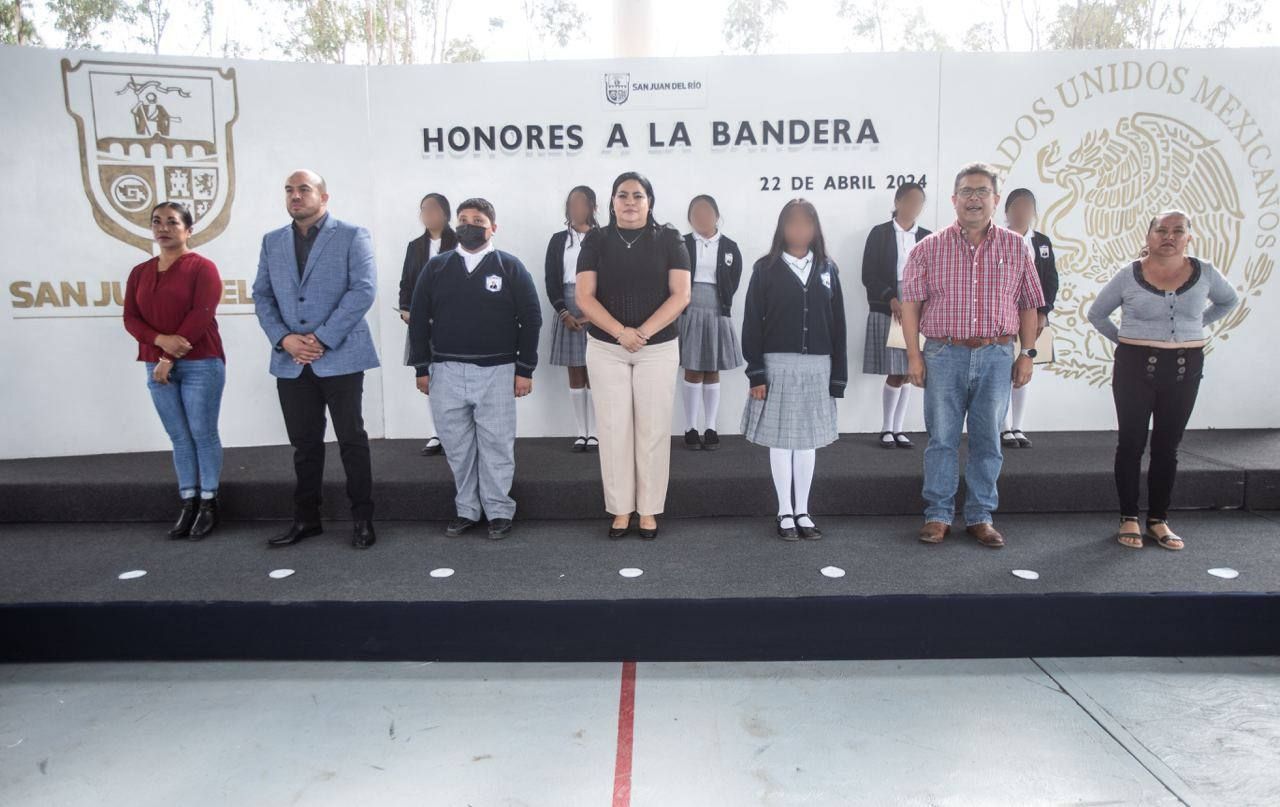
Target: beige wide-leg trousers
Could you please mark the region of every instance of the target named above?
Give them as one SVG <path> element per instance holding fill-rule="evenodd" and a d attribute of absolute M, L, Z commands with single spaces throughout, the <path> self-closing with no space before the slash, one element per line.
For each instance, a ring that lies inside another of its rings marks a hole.
<path fill-rule="evenodd" d="M 679 357 L 678 339 L 647 346 L 632 354 L 621 346 L 588 336 L 586 359 L 597 424 L 600 460 L 606 511 L 616 516 L 635 512 L 641 515 L 657 515 L 663 512 L 669 482 L 672 414 Z"/>

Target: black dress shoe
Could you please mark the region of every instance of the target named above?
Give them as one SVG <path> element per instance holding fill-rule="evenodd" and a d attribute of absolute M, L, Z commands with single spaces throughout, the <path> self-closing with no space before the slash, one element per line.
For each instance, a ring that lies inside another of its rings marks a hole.
<path fill-rule="evenodd" d="M 323 529 L 320 523 L 307 523 L 295 521 L 285 533 L 269 540 L 268 545 L 272 547 L 281 547 L 295 544 L 306 538 L 321 534 Z"/>
<path fill-rule="evenodd" d="M 879 447 L 887 449 L 896 448 L 897 444 L 894 434 L 890 431 L 885 431 L 880 434 L 880 439 L 878 443 Z"/>
<path fill-rule="evenodd" d="M 777 536 L 782 540 L 791 542 L 798 541 L 800 537 L 795 525 L 794 515 L 785 515 L 776 517 L 777 527 Z M 783 522 L 789 519 L 792 523 L 791 526 L 783 527 Z"/>
<path fill-rule="evenodd" d="M 630 518 L 624 527 L 614 527 L 611 525 L 607 536 L 611 539 L 620 539 L 626 536 L 631 532 L 632 524 Z"/>
<path fill-rule="evenodd" d="M 914 444 L 905 433 L 898 432 L 893 434 L 894 442 L 898 448 L 909 449 L 914 448 Z"/>
<path fill-rule="evenodd" d="M 803 539 L 810 540 L 817 540 L 822 537 L 822 533 L 816 526 L 806 526 L 800 523 L 800 519 L 807 518 L 812 522 L 812 518 L 807 514 L 798 514 L 795 518 L 796 528 Z"/>
<path fill-rule="evenodd" d="M 176 522 L 168 532 L 168 537 L 174 539 L 187 537 L 197 517 L 198 501 L 196 497 L 182 499 L 182 509 Z"/>
<path fill-rule="evenodd" d="M 1017 443 L 1018 447 L 1023 448 L 1028 448 L 1032 447 L 1032 441 L 1020 430 L 1014 430 L 1012 434 Z"/>
<path fill-rule="evenodd" d="M 1012 448 L 1019 447 L 1019 443 L 1013 431 L 1006 430 L 1006 431 L 1001 432 L 1000 438 L 1002 446 Z"/>
<path fill-rule="evenodd" d="M 720 446 L 720 439 L 717 433 L 714 429 L 707 429 L 703 435 L 703 449 L 709 451 L 717 450 Z"/>
<path fill-rule="evenodd" d="M 431 437 L 426 442 L 420 452 L 422 456 L 436 456 L 443 453 L 443 445 L 437 437 Z"/>
<path fill-rule="evenodd" d="M 451 537 L 458 537 L 462 535 L 467 531 L 476 526 L 479 522 L 463 517 L 457 517 L 450 521 L 446 528 L 446 536 Z"/>
<path fill-rule="evenodd" d="M 488 536 L 490 540 L 500 540 L 506 538 L 510 533 L 513 527 L 513 523 L 511 519 L 499 518 L 489 519 Z"/>
<path fill-rule="evenodd" d="M 216 496 L 200 500 L 199 507 L 196 518 L 188 534 L 188 539 L 192 541 L 198 541 L 210 534 L 219 523 L 218 506 L 218 500 Z"/>
<path fill-rule="evenodd" d="M 684 447 L 689 450 L 700 450 L 703 448 L 698 431 L 695 429 L 688 429 L 684 435 Z"/>
<path fill-rule="evenodd" d="M 355 523 L 353 529 L 353 533 L 352 546 L 359 549 L 367 549 L 374 545 L 376 541 L 376 536 L 373 525 L 372 520 L 362 520 Z"/>
<path fill-rule="evenodd" d="M 599 445 L 598 437 L 589 435 L 586 440 L 585 450 L 588 452 L 594 452 L 598 451 Z"/>
<path fill-rule="evenodd" d="M 580 436 L 572 443 L 572 451 L 576 453 L 585 453 L 587 449 L 587 438 L 584 436 Z"/>
<path fill-rule="evenodd" d="M 650 541 L 657 539 L 659 530 L 655 522 L 655 526 L 651 529 L 647 529 L 642 527 L 638 527 L 638 534 L 641 539 Z"/>

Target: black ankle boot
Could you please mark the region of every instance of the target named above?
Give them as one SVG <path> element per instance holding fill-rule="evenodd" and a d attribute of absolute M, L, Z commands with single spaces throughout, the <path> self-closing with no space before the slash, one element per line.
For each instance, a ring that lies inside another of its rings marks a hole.
<path fill-rule="evenodd" d="M 196 541 L 208 536 L 218 524 L 218 500 L 216 495 L 212 498 L 200 499 L 198 511 L 196 518 L 190 529 L 188 536 L 189 540 Z"/>
<path fill-rule="evenodd" d="M 174 539 L 187 537 L 197 516 L 197 505 L 198 501 L 196 497 L 182 499 L 182 509 L 178 520 L 168 532 L 168 537 Z"/>

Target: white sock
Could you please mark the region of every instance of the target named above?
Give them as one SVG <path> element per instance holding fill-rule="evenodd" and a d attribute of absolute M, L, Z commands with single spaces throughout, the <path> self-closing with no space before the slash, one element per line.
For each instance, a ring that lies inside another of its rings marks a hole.
<path fill-rule="evenodd" d="M 697 428 L 697 423 L 699 416 L 702 397 L 701 390 L 703 385 L 699 383 L 692 383 L 685 380 L 682 384 L 682 397 L 686 419 L 686 431 Z"/>
<path fill-rule="evenodd" d="M 808 501 L 816 463 L 816 449 L 811 449 L 793 451 L 793 468 L 795 491 L 795 506 L 797 515 L 808 513 L 809 509 Z M 804 526 L 813 526 L 813 522 L 808 519 L 798 519 L 798 523 Z"/>
<path fill-rule="evenodd" d="M 595 422 L 593 405 L 591 389 L 589 387 L 584 389 L 584 406 L 586 429 L 584 433 L 587 437 L 595 437 Z"/>
<path fill-rule="evenodd" d="M 892 387 L 886 382 L 882 390 L 882 425 L 881 432 L 892 431 L 893 419 L 895 410 L 904 387 Z"/>
<path fill-rule="evenodd" d="M 425 413 L 426 432 L 425 432 L 428 439 L 435 438 L 437 437 L 432 410 L 429 404 L 428 406 L 424 407 Z"/>
<path fill-rule="evenodd" d="M 792 498 L 792 450 L 778 449 L 770 448 L 770 461 L 771 471 L 779 505 L 778 516 L 792 515 L 794 511 L 791 504 Z"/>
<path fill-rule="evenodd" d="M 714 383 L 704 383 L 702 396 L 705 422 L 705 429 L 717 430 L 718 411 L 720 400 L 720 382 Z"/>
<path fill-rule="evenodd" d="M 904 383 L 899 389 L 899 396 L 893 416 L 893 431 L 895 434 L 903 432 L 904 421 L 910 395 L 910 384 Z"/>
<path fill-rule="evenodd" d="M 571 388 L 569 392 L 577 431 L 575 432 L 575 436 L 587 437 L 587 431 L 586 390 Z"/>
<path fill-rule="evenodd" d="M 1025 413 L 1028 384 L 1018 388 L 1013 388 L 1011 394 L 1011 402 L 1010 406 L 1011 420 L 1011 431 L 1022 431 L 1023 417 Z"/>

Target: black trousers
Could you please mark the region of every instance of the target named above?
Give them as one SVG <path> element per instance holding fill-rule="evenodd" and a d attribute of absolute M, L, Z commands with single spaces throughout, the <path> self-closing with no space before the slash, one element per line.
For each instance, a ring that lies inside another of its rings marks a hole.
<path fill-rule="evenodd" d="M 277 378 L 277 389 L 290 443 L 294 448 L 295 482 L 295 519 L 309 523 L 319 523 L 325 455 L 326 406 L 332 418 L 346 477 L 346 488 L 354 520 L 370 520 L 373 514 L 371 462 L 368 439 L 362 418 L 363 372 L 325 377 L 318 376 L 306 365 L 299 377 L 292 379 Z"/>
<path fill-rule="evenodd" d="M 1196 400 L 1203 372 L 1204 354 L 1201 348 L 1170 349 L 1120 344 L 1116 347 L 1113 371 L 1113 390 L 1118 422 L 1118 440 L 1114 469 L 1121 515 L 1136 518 L 1139 512 L 1141 465 L 1150 427 L 1150 460 L 1148 472 L 1148 518 L 1157 519 L 1167 518 L 1177 468 L 1178 448 Z"/>

